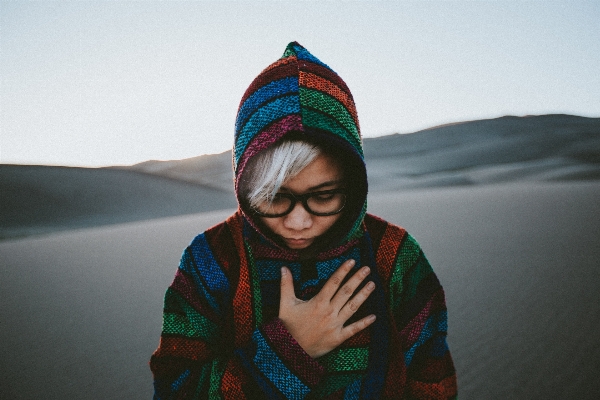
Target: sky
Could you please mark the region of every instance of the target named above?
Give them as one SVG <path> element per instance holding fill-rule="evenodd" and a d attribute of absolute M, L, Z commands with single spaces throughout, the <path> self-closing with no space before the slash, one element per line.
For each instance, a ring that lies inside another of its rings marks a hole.
<path fill-rule="evenodd" d="M 129 165 L 148 160 L 173 160 L 226 151 L 232 147 L 235 117 L 241 96 L 258 73 L 281 56 L 288 42 L 297 41 L 339 74 L 350 87 L 356 103 L 363 137 L 413 132 L 442 124 L 512 115 L 561 113 L 600 118 L 600 1 L 237 1 L 0 1 L 0 163 L 96 167 L 114 165 Z"/>

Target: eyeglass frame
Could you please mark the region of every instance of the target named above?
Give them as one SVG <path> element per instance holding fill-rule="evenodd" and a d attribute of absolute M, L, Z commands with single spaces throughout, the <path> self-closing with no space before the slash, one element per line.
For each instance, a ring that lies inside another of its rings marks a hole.
<path fill-rule="evenodd" d="M 347 190 L 344 188 L 338 188 L 336 189 L 326 190 L 306 193 L 301 195 L 295 195 L 292 193 L 277 193 L 276 196 L 281 196 L 290 199 L 291 201 L 289 208 L 284 212 L 279 214 L 265 214 L 254 208 L 251 210 L 260 217 L 271 218 L 278 218 L 290 214 L 298 202 L 300 202 L 305 210 L 312 215 L 319 216 L 332 216 L 341 213 L 345 207 L 347 199 Z M 344 195 L 343 203 L 340 209 L 336 211 L 327 213 L 319 213 L 312 211 L 308 205 L 308 199 L 316 195 L 336 194 L 340 193 Z"/>

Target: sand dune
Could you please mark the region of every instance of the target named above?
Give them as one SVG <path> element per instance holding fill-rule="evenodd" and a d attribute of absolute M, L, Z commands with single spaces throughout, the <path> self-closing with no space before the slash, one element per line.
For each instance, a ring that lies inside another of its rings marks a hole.
<path fill-rule="evenodd" d="M 458 370 L 461 399 L 495 399 L 600 398 L 600 293 L 597 289 L 600 276 L 600 119 L 553 115 L 526 118 L 508 117 L 443 126 L 408 135 L 393 135 L 364 141 L 370 182 L 369 211 L 406 227 L 418 239 L 445 286 L 449 308 L 450 343 Z M 0 324 L 0 399 L 150 398 L 152 391 L 148 360 L 157 343 L 160 331 L 163 293 L 173 277 L 181 252 L 195 234 L 228 216 L 236 205 L 231 190 L 230 153 L 169 162 L 148 162 L 126 169 L 107 168 L 97 169 L 0 165 L 0 239 L 10 239 L 0 242 Z"/>
<path fill-rule="evenodd" d="M 364 145 L 371 191 L 385 190 L 527 181 L 580 180 L 600 179 L 600 118 L 588 118 L 566 115 L 543 115 L 539 116 L 517 117 L 509 116 L 493 119 L 458 123 L 432 128 L 406 135 L 395 134 L 376 138 L 365 138 Z M 170 177 L 231 190 L 231 152 L 168 162 L 148 162 L 129 167 L 137 171 Z"/>
<path fill-rule="evenodd" d="M 508 117 L 462 123 L 429 129 L 408 135 L 393 135 L 366 140 L 365 149 L 371 189 L 376 191 L 392 188 L 401 189 L 441 186 L 484 184 L 506 182 L 594 179 L 600 179 L 600 119 L 561 115 L 546 115 L 527 117 Z"/>
<path fill-rule="evenodd" d="M 398 189 L 409 190 L 430 187 L 486 185 L 504 182 L 573 181 L 600 179 L 600 118 L 587 118 L 564 115 L 548 115 L 532 117 L 509 117 L 461 123 L 426 130 L 408 135 L 395 135 L 365 139 L 364 144 L 371 193 L 377 193 Z M 235 207 L 231 167 L 231 152 L 166 162 L 150 161 L 125 168 L 99 168 L 95 169 L 31 166 L 0 165 L 0 239 L 47 233 L 64 230 L 217 210 Z"/>
<path fill-rule="evenodd" d="M 1 165 L 0 170 L 0 239 L 46 233 L 57 231 L 195 213 L 235 207 L 235 198 L 228 192 L 210 187 L 126 170 L 35 166 Z"/>
<path fill-rule="evenodd" d="M 50 236 L 0 243 L 0 264 L 2 268 L 0 315 L 2 326 L 0 334 L 0 399 L 147 399 L 152 397 L 151 375 L 147 364 L 149 356 L 156 346 L 161 324 L 162 295 L 176 269 L 182 249 L 198 231 L 223 219 L 229 212 L 212 213 L 57 233 Z"/>
<path fill-rule="evenodd" d="M 600 399 L 600 381 L 595 377 L 600 369 L 600 294 L 597 288 L 600 277 L 600 183 L 582 184 L 558 183 L 554 184 L 500 185 L 483 187 L 421 191 L 401 195 L 383 194 L 370 201 L 370 210 L 402 224 L 418 238 L 445 287 L 449 309 L 450 343 L 458 370 L 460 399 L 548 399 L 553 398 Z"/>
<path fill-rule="evenodd" d="M 405 226 L 420 242 L 444 285 L 449 306 L 450 344 L 458 370 L 461 399 L 537 399 L 560 398 L 597 399 L 600 395 L 597 373 L 600 367 L 600 293 L 596 287 L 600 279 L 600 224 L 600 183 L 511 184 L 370 194 L 370 211 Z M 2 398 L 47 399 L 82 398 L 115 399 L 152 397 L 151 376 L 147 366 L 148 357 L 157 345 L 161 322 L 162 296 L 174 273 L 181 251 L 195 234 L 228 215 L 231 210 L 59 233 L 45 237 L 0 242 L 0 264 L 2 268 L 0 315 L 1 326 L 0 355 Z"/>
<path fill-rule="evenodd" d="M 132 170 L 153 175 L 161 176 L 216 188 L 233 193 L 233 188 L 232 181 L 233 177 L 232 168 L 232 159 L 231 150 L 218 154 L 205 155 L 182 160 L 166 161 L 149 161 L 134 165 L 124 169 Z"/>

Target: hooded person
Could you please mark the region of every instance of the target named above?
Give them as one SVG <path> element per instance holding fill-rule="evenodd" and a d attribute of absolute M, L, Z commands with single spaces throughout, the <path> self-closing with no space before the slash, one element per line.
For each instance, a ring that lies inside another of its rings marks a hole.
<path fill-rule="evenodd" d="M 444 291 L 417 243 L 404 229 L 366 213 L 367 177 L 357 115 L 352 95 L 342 78 L 295 41 L 288 45 L 282 57 L 259 74 L 242 97 L 236 118 L 233 162 L 238 211 L 226 220 L 197 236 L 183 253 L 175 278 L 165 296 L 163 327 L 159 346 L 150 359 L 156 399 L 220 398 L 229 399 L 419 399 L 455 399 L 457 391 L 455 369 L 446 343 L 447 321 Z"/>

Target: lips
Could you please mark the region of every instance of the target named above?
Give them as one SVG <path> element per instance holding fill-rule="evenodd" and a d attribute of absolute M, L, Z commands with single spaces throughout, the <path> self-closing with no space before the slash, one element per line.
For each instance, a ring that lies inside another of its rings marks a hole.
<path fill-rule="evenodd" d="M 288 246 L 289 247 L 293 249 L 299 249 L 307 247 L 311 244 L 313 240 L 312 239 L 300 238 L 284 238 L 284 240 Z"/>

